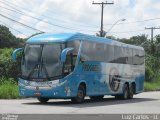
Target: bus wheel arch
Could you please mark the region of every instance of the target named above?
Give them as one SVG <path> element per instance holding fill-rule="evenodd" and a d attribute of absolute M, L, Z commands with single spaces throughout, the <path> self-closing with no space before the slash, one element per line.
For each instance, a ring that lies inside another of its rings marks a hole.
<path fill-rule="evenodd" d="M 77 92 L 77 93 L 76 97 L 71 98 L 71 101 L 74 103 L 83 103 L 84 101 L 84 99 L 86 95 L 86 83 L 85 82 L 81 82 L 79 85 Z"/>
<path fill-rule="evenodd" d="M 135 82 L 132 82 L 129 87 L 129 94 L 128 98 L 131 99 L 133 98 L 133 96 L 136 92 L 136 86 Z"/>
<path fill-rule="evenodd" d="M 130 85 L 133 85 L 134 90 L 133 88 L 134 91 L 134 94 L 136 94 L 136 83 L 134 82 Z"/>
<path fill-rule="evenodd" d="M 79 86 L 83 86 L 85 91 L 85 96 L 86 94 L 86 83 L 85 82 L 81 82 L 79 85 Z"/>
<path fill-rule="evenodd" d="M 125 82 L 123 89 L 123 93 L 122 97 L 124 100 L 129 98 L 129 82 Z"/>

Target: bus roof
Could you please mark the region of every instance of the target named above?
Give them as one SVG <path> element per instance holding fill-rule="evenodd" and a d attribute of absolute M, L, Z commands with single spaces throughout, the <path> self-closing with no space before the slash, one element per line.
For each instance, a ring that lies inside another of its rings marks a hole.
<path fill-rule="evenodd" d="M 42 33 L 44 34 L 40 34 L 32 37 L 27 40 L 26 43 L 34 44 L 35 42 L 35 44 L 38 43 L 46 43 L 61 42 L 71 41 L 75 40 L 90 41 L 100 43 L 106 44 L 110 44 L 118 46 L 128 47 L 133 48 L 144 50 L 143 47 L 132 45 L 127 44 L 113 40 L 107 38 L 99 37 L 93 35 L 89 35 L 80 33 L 60 33 L 56 34 L 50 33 Z"/>

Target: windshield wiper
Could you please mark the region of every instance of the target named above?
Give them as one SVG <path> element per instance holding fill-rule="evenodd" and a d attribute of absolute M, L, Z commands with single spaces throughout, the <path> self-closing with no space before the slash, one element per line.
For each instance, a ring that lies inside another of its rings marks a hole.
<path fill-rule="evenodd" d="M 27 78 L 27 79 L 31 79 L 30 78 L 33 74 L 36 67 L 38 67 L 39 63 L 37 63 L 33 68 L 29 74 Z"/>
<path fill-rule="evenodd" d="M 41 69 L 38 70 L 40 71 L 41 70 L 42 73 L 42 67 L 44 71 L 48 80 L 50 80 L 50 78 L 48 74 L 48 72 L 44 63 L 43 62 L 43 57 L 41 60 Z"/>
<path fill-rule="evenodd" d="M 29 74 L 27 78 L 30 79 L 30 78 L 33 74 L 34 73 L 34 69 L 39 65 L 40 65 L 42 55 L 43 48 L 43 44 L 41 47 L 42 47 L 41 52 L 39 56 L 38 62 L 33 68 Z M 38 78 L 39 76 L 39 70 L 40 66 L 38 68 Z"/>
<path fill-rule="evenodd" d="M 43 56 L 42 58 L 43 48 L 44 47 L 42 44 L 42 49 L 40 54 L 38 62 L 34 67 L 29 74 L 27 78 L 30 79 L 30 78 L 33 74 L 36 67 L 38 67 L 38 72 L 37 70 L 38 74 L 38 79 L 40 76 L 40 71 L 42 74 L 42 69 L 43 69 L 48 80 L 49 79 L 50 81 L 50 78 L 48 74 L 48 72 L 46 68 L 45 64 L 43 64 Z"/>

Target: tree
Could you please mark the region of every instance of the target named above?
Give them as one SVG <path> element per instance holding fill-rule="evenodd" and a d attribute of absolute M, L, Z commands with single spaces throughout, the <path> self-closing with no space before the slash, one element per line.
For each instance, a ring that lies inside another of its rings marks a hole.
<path fill-rule="evenodd" d="M 96 32 L 96 36 L 101 37 L 104 37 L 106 36 L 106 32 L 104 31 L 103 30 L 102 36 L 101 36 L 101 32 L 100 30 L 97 34 Z"/>
<path fill-rule="evenodd" d="M 157 35 L 156 35 L 155 39 L 156 37 L 156 43 L 160 43 L 160 34 L 159 34 Z"/>
<path fill-rule="evenodd" d="M 106 36 L 106 38 L 114 40 L 118 40 L 116 37 L 112 36 Z"/>
<path fill-rule="evenodd" d="M 0 25 L 0 48 L 13 47 L 15 47 L 22 46 L 24 42 L 24 39 L 16 38 L 6 26 Z"/>
<path fill-rule="evenodd" d="M 18 54 L 17 56 L 17 60 L 16 64 L 15 62 L 13 62 L 12 58 L 12 54 L 14 49 L 12 48 L 2 48 L 4 49 L 0 49 L 0 79 L 1 77 L 10 78 L 15 78 L 15 80 L 17 76 L 20 72 L 20 65 L 21 57 L 20 55 L 22 54 Z"/>
<path fill-rule="evenodd" d="M 148 35 L 142 34 L 143 35 L 133 36 L 128 39 L 124 38 L 119 40 L 122 42 L 129 44 L 135 45 L 139 45 L 139 47 L 142 43 L 143 44 L 148 41 L 147 37 L 148 39 Z"/>

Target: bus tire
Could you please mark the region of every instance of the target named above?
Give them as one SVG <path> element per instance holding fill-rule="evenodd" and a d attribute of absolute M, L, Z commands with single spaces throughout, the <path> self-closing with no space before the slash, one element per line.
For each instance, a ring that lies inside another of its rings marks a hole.
<path fill-rule="evenodd" d="M 115 95 L 115 99 L 119 100 L 123 98 L 122 97 L 121 95 Z"/>
<path fill-rule="evenodd" d="M 101 96 L 90 96 L 90 99 L 95 101 L 98 100 L 103 100 L 104 95 L 99 95 Z"/>
<path fill-rule="evenodd" d="M 129 88 L 127 84 L 124 84 L 123 91 L 122 95 L 121 96 L 123 100 L 125 100 L 129 98 Z"/>
<path fill-rule="evenodd" d="M 78 89 L 77 96 L 73 98 L 71 98 L 71 101 L 74 103 L 83 103 L 84 102 L 85 94 L 85 87 L 82 85 L 80 85 Z"/>
<path fill-rule="evenodd" d="M 134 86 L 135 85 L 131 84 L 129 90 L 129 94 L 128 98 L 131 99 L 133 99 L 134 91 Z"/>
<path fill-rule="evenodd" d="M 49 99 L 50 98 L 37 97 L 39 98 L 37 98 L 40 103 L 47 103 Z"/>

